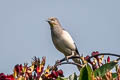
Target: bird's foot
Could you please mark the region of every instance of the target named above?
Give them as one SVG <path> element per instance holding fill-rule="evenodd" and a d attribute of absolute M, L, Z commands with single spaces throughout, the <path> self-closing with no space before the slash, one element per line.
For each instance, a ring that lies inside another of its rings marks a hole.
<path fill-rule="evenodd" d="M 66 56 L 65 59 L 68 63 L 69 61 L 69 56 Z"/>

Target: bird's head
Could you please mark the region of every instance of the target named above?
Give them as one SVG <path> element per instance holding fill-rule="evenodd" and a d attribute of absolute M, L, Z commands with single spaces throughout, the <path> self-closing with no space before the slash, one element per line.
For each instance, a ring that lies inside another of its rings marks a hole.
<path fill-rule="evenodd" d="M 56 27 L 54 26 L 60 25 L 60 24 L 57 18 L 53 17 L 49 17 L 51 18 L 48 18 L 47 22 L 48 22 L 51 28 Z"/>

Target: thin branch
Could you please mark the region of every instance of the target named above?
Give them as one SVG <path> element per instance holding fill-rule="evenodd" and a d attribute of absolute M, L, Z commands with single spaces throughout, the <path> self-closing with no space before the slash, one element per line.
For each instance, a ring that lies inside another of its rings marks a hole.
<path fill-rule="evenodd" d="M 76 65 L 82 67 L 81 64 L 73 62 L 63 62 L 55 65 L 57 66 L 65 64 L 71 64 Z"/>
<path fill-rule="evenodd" d="M 80 64 L 73 62 L 69 62 L 65 59 L 67 58 L 64 58 L 60 60 L 55 64 L 56 67 L 60 65 L 67 64 L 71 64 L 76 65 L 82 67 L 81 64 Z M 94 55 L 89 57 L 87 60 L 88 62 L 91 58 L 96 57 L 102 55 L 107 55 L 114 56 L 118 57 L 117 61 L 120 60 L 120 55 L 111 53 L 99 53 L 101 54 Z M 72 56 L 68 58 L 68 60 L 71 59 L 79 58 L 81 61 L 81 56 Z M 66 61 L 68 62 L 63 62 Z"/>
<path fill-rule="evenodd" d="M 97 56 L 104 55 L 108 55 L 115 56 L 120 58 L 120 55 L 112 53 L 102 53 L 92 56 L 90 56 L 88 60 L 87 58 L 87 61 L 92 58 Z M 77 56 L 72 56 L 67 59 L 69 59 L 80 58 L 81 60 L 81 57 Z M 66 58 L 64 58 L 59 61 L 61 62 L 66 61 Z"/>

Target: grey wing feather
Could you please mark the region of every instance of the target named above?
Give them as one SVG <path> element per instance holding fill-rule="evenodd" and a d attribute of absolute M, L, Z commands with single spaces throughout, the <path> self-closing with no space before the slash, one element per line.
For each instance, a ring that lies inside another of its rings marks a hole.
<path fill-rule="evenodd" d="M 76 44 L 74 43 L 76 47 L 76 50 L 75 50 L 78 56 L 79 55 L 80 55 L 78 50 Z"/>

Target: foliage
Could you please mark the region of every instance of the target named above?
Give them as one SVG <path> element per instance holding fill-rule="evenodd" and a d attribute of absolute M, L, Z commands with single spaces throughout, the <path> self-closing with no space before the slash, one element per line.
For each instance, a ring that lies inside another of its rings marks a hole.
<path fill-rule="evenodd" d="M 31 66 L 27 66 L 29 65 L 26 63 L 24 65 L 20 64 L 19 66 L 19 64 L 15 65 L 13 72 L 13 74 L 7 75 L 3 74 L 5 73 L 0 73 L 0 80 L 53 80 L 57 78 L 58 76 L 62 77 L 63 75 L 63 71 L 61 70 L 56 69 L 58 68 L 54 68 L 54 66 L 47 66 L 46 70 L 45 68 L 44 70 L 46 58 L 44 57 L 43 57 L 41 62 L 40 59 L 35 57 L 34 57 L 32 62 Z"/>
<path fill-rule="evenodd" d="M 119 58 L 115 60 L 111 61 L 109 55 L 106 60 L 103 56 L 107 54 L 100 54 L 97 50 L 96 52 L 92 52 L 92 55 L 90 56 L 82 57 L 84 56 L 76 57 L 72 57 L 68 59 L 76 58 L 80 58 L 81 64 L 77 64 L 72 62 L 68 62 L 68 60 L 67 59 L 65 63 L 64 61 L 66 60 L 64 59 L 57 61 L 55 65 L 51 66 L 48 65 L 46 69 L 45 70 L 45 66 L 46 58 L 44 57 L 43 56 L 41 61 L 39 58 L 35 57 L 33 59 L 30 66 L 29 67 L 27 63 L 21 64 L 19 64 L 15 65 L 14 70 L 13 68 L 13 73 L 9 75 L 5 75 L 4 73 L 0 73 L 0 80 L 120 80 L 120 67 L 118 65 Z M 61 69 L 58 69 L 58 65 L 59 66 L 63 64 L 73 64 L 81 67 L 80 72 L 79 76 L 78 74 L 77 76 L 76 73 L 73 74 L 68 77 L 64 77 L 63 72 Z M 115 70 L 114 71 L 113 73 L 112 70 L 114 69 L 117 69 Z"/>

